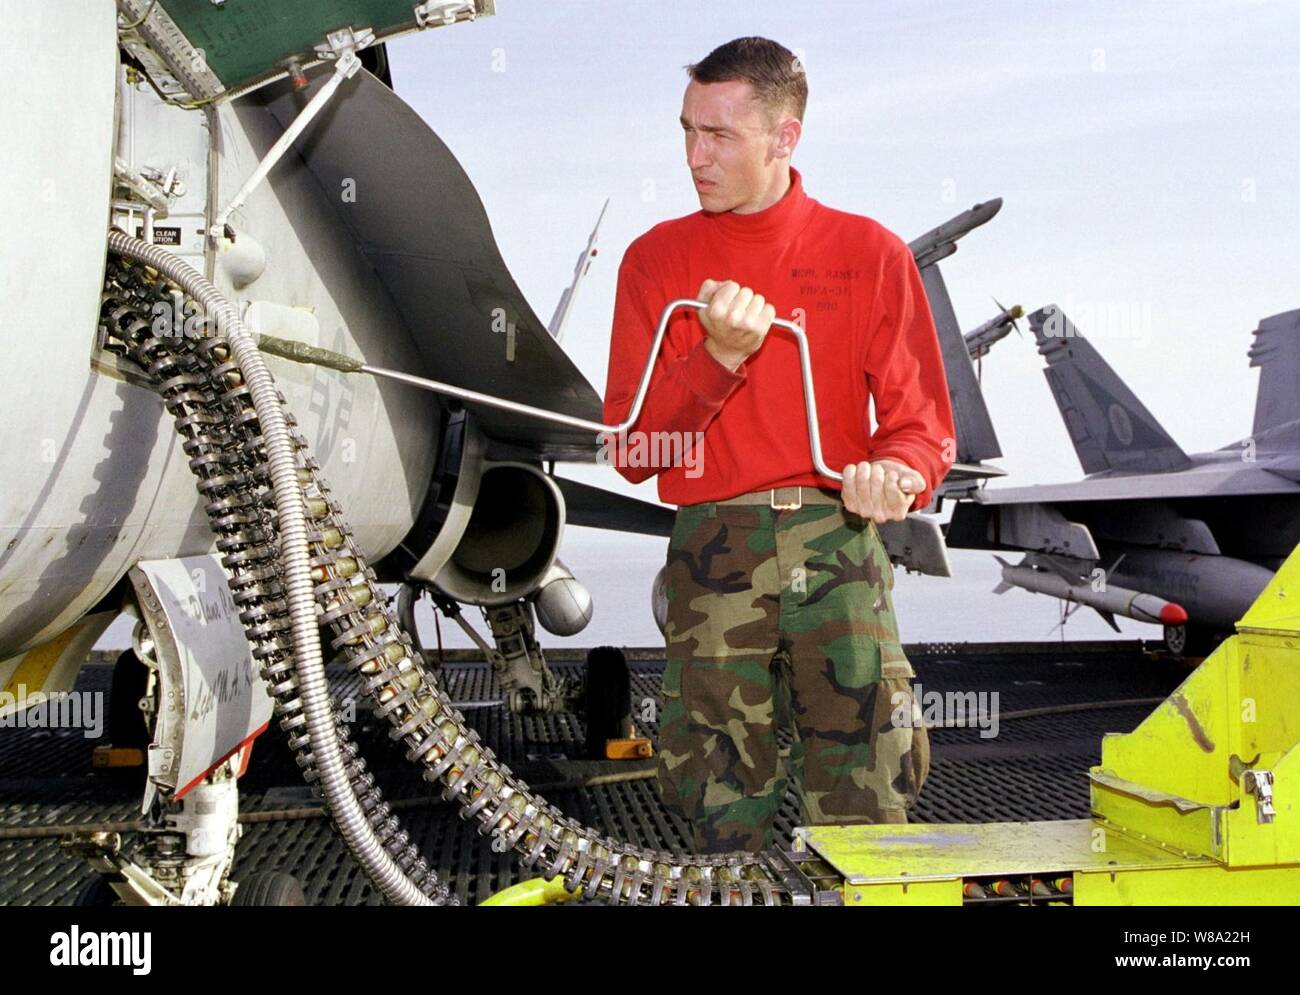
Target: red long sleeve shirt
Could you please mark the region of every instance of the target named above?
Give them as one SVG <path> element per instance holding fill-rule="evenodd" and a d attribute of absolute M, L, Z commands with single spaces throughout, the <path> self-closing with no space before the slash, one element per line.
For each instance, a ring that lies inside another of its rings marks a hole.
<path fill-rule="evenodd" d="M 950 467 L 955 435 L 945 373 L 928 301 L 910 250 L 902 240 L 872 219 L 828 208 L 805 194 L 800 173 L 791 167 L 791 187 L 778 203 L 752 214 L 702 211 L 655 226 L 628 246 L 619 269 L 603 415 L 605 423 L 618 424 L 628 415 L 662 310 L 671 299 L 694 297 L 704 279 L 733 280 L 763 295 L 779 317 L 801 323 L 808 337 L 823 453 L 828 466 L 838 471 L 851 462 L 891 457 L 919 471 L 928 483 L 911 508 L 923 509 Z M 694 309 L 681 309 L 671 318 L 642 411 L 621 446 L 609 445 L 606 452 L 620 473 L 634 484 L 658 473 L 660 500 L 676 506 L 723 500 L 758 489 L 799 484 L 839 489 L 840 484 L 813 470 L 797 345 L 789 330 L 771 328 L 760 348 L 733 373 L 704 348 L 706 335 Z M 703 448 L 670 466 L 644 454 L 671 450 L 655 442 L 671 432 L 693 440 L 702 431 Z M 874 402 L 877 429 L 871 433 L 867 392 Z M 645 432 L 648 443 L 638 456 L 634 436 Z"/>

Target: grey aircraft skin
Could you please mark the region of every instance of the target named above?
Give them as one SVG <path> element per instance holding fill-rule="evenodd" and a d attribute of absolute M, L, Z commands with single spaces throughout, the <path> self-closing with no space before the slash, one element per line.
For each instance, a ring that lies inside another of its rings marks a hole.
<path fill-rule="evenodd" d="M 1116 604 L 1107 588 L 1148 595 L 1180 606 L 1188 614 L 1185 626 L 1167 626 L 1166 637 L 1172 648 L 1182 649 L 1190 638 L 1203 651 L 1216 634 L 1229 633 L 1300 537 L 1300 309 L 1264 318 L 1255 331 L 1248 359 L 1261 370 L 1251 435 L 1207 453 L 1186 454 L 1060 309 L 1052 304 L 1031 314 L 1029 324 L 1046 364 L 1045 374 L 1086 477 L 1070 483 L 965 490 L 945 531 L 951 547 L 1025 552 L 1024 566 L 1063 578 L 1112 624 L 1115 611 L 1151 621 Z M 1007 564 L 1006 583 L 1037 588 L 1031 576 Z"/>

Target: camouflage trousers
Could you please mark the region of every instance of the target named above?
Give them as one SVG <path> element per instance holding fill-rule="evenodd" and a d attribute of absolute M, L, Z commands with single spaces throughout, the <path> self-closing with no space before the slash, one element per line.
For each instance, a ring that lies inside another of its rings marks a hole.
<path fill-rule="evenodd" d="M 678 508 L 668 550 L 666 574 L 668 609 L 657 771 L 662 801 L 691 824 L 696 852 L 762 849 L 773 844 L 773 822 L 791 780 L 799 788 L 803 824 L 906 822 L 906 810 L 917 798 L 929 769 L 929 741 L 911 690 L 912 667 L 900 644 L 892 603 L 893 571 L 876 526 L 836 505 L 809 505 L 793 510 L 708 503 Z M 793 743 L 787 760 L 780 755 L 776 732 L 781 725 L 792 725 Z"/>

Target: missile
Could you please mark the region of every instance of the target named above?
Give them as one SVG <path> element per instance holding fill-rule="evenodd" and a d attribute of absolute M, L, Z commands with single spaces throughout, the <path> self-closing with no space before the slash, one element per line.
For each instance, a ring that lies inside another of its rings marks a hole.
<path fill-rule="evenodd" d="M 578 288 L 588 274 L 592 262 L 597 254 L 596 243 L 599 229 L 609 203 L 607 198 L 585 247 L 577 260 L 571 285 L 563 293 L 548 327 L 551 336 L 557 341 L 561 340 L 566 323 L 573 306 Z"/>
<path fill-rule="evenodd" d="M 1023 316 L 1023 309 L 1018 305 L 1002 310 L 998 315 L 963 335 L 971 359 L 975 360 L 987 354 L 995 343 L 1006 337 L 1013 329 L 1015 321 Z"/>
<path fill-rule="evenodd" d="M 954 254 L 958 250 L 954 241 L 939 244 L 926 253 L 914 256 L 918 269 L 922 269 L 930 265 L 938 262 Z"/>
<path fill-rule="evenodd" d="M 1187 622 L 1188 614 L 1181 605 L 1150 594 L 1108 584 L 1101 590 L 1095 590 L 1087 581 L 1072 582 L 1056 573 L 1036 569 L 1026 565 L 1013 565 L 997 557 L 1002 566 L 1002 576 L 1004 584 L 1078 603 L 1105 613 L 1122 615 L 1140 622 L 1161 625 L 1181 625 Z M 1000 593 L 1007 588 L 1000 585 L 996 592 Z"/>
<path fill-rule="evenodd" d="M 942 259 L 956 251 L 955 242 L 973 229 L 985 224 L 997 214 L 1002 205 L 1001 197 L 978 204 L 911 241 L 909 247 L 919 268 Z"/>

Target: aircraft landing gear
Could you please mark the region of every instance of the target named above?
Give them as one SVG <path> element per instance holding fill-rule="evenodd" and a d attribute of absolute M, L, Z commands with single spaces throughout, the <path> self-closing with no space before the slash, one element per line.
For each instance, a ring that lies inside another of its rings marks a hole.
<path fill-rule="evenodd" d="M 84 887 L 76 900 L 78 905 L 199 905 L 228 904 L 237 892 L 229 877 L 240 832 L 236 776 L 243 762 L 242 750 L 178 801 L 157 799 L 148 817 L 151 825 L 141 833 L 139 843 L 127 849 L 118 832 L 95 832 L 66 839 L 62 845 L 86 858 L 98 876 Z"/>
<path fill-rule="evenodd" d="M 1175 626 L 1164 625 L 1164 643 L 1166 651 L 1175 659 L 1208 657 L 1223 639 L 1225 635 L 1201 626 L 1184 624 Z"/>
<path fill-rule="evenodd" d="M 72 904 L 77 907 L 110 907 L 118 904 L 118 896 L 112 886 L 113 878 L 108 875 L 97 874 L 84 885 L 75 897 Z"/>
<path fill-rule="evenodd" d="M 238 821 L 238 778 L 246 768 L 253 742 L 270 721 L 274 705 L 251 657 L 235 603 L 215 555 L 172 560 L 141 561 L 129 571 L 132 595 L 125 610 L 136 619 L 129 651 L 120 656 L 114 668 L 108 723 L 113 746 L 96 748 L 95 765 L 119 769 L 136 790 L 143 789 L 143 826 L 126 837 L 115 831 L 90 831 L 67 838 L 63 845 L 87 859 L 99 878 L 87 884 L 80 900 L 97 904 L 156 905 L 209 905 L 230 903 L 238 888 L 230 877 L 241 828 Z"/>
<path fill-rule="evenodd" d="M 259 872 L 239 883 L 233 898 L 230 902 L 230 906 L 304 906 L 308 904 L 301 884 L 294 876 L 281 872 Z"/>
<path fill-rule="evenodd" d="M 557 676 L 548 666 L 543 652 L 535 637 L 534 609 L 531 602 L 521 599 L 507 604 L 483 609 L 495 645 L 490 645 L 464 617 L 458 602 L 430 588 L 429 593 L 442 614 L 459 625 L 478 647 L 492 666 L 506 704 L 511 713 L 520 715 L 558 713 L 570 710 L 575 703 L 577 688 L 571 680 Z"/>

